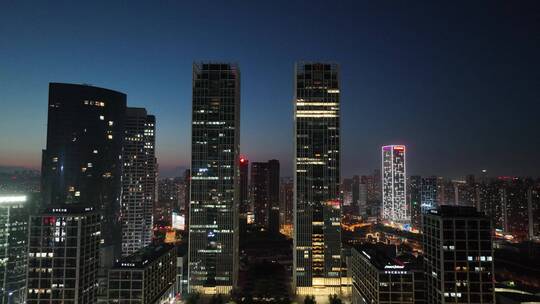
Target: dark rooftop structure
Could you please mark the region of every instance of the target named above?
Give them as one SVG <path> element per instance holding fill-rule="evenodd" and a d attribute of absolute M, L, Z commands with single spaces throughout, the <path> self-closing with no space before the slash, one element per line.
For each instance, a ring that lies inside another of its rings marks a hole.
<path fill-rule="evenodd" d="M 379 270 L 387 270 L 393 268 L 401 268 L 405 270 L 418 270 L 423 268 L 422 259 L 409 255 L 397 255 L 395 250 L 396 250 L 394 245 L 377 244 L 364 244 L 355 246 L 354 249 L 365 256 L 370 262 L 374 266 Z"/>
<path fill-rule="evenodd" d="M 173 249 L 174 245 L 163 243 L 158 244 L 151 244 L 145 247 L 133 254 L 116 261 L 114 267 L 115 268 L 144 268 L 148 264 L 152 262 L 162 256 L 166 252 Z"/>
<path fill-rule="evenodd" d="M 447 205 L 443 205 L 436 209 L 429 210 L 429 214 L 442 216 L 447 217 L 482 217 L 485 215 L 482 213 L 477 211 L 475 207 L 459 206 L 459 207 Z"/>

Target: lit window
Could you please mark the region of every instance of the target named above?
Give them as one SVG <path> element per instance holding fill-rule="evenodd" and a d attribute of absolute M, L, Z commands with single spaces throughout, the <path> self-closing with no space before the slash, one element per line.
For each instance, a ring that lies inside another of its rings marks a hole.
<path fill-rule="evenodd" d="M 114 122 L 113 121 L 109 121 L 108 124 L 109 126 L 113 126 Z"/>
<path fill-rule="evenodd" d="M 100 120 L 104 120 L 104 116 L 102 115 L 99 116 Z"/>
<path fill-rule="evenodd" d="M 106 137 L 108 137 L 108 139 L 112 140 L 113 139 L 113 135 L 110 134 Z"/>

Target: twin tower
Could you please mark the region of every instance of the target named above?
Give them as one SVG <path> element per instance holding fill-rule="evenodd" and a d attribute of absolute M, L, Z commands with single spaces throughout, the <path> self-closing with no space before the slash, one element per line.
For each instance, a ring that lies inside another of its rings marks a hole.
<path fill-rule="evenodd" d="M 190 221 L 189 246 L 189 290 L 205 293 L 228 293 L 237 285 L 239 262 L 239 225 L 238 204 L 239 200 L 240 124 L 240 71 L 238 65 L 226 63 L 195 63 L 193 69 L 192 144 Z M 294 220 L 293 285 L 297 294 L 339 293 L 341 288 L 341 220 L 340 199 L 340 102 L 339 67 L 334 63 L 300 62 L 295 65 L 294 112 L 294 132 L 293 139 L 295 144 L 294 171 L 295 194 L 294 199 Z"/>

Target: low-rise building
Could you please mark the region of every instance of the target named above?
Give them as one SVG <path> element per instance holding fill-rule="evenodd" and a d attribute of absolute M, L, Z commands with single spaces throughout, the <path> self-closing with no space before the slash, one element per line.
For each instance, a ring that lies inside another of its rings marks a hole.
<path fill-rule="evenodd" d="M 425 281 L 421 259 L 410 256 L 395 256 L 395 247 L 381 244 L 365 244 L 353 248 L 351 261 L 352 267 L 352 304 L 397 303 L 426 303 L 425 296 Z"/>
<path fill-rule="evenodd" d="M 128 304 L 156 304 L 169 303 L 176 295 L 175 287 L 177 268 L 176 262 L 177 257 L 175 246 L 168 244 L 152 244 L 131 255 L 118 260 L 108 274 L 108 295 L 109 303 Z"/>

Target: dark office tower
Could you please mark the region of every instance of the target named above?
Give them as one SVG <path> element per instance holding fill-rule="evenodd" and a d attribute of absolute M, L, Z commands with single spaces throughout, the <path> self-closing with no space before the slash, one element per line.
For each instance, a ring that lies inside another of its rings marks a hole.
<path fill-rule="evenodd" d="M 439 209 L 435 209 L 424 215 L 423 224 L 423 247 L 426 275 L 427 279 L 428 303 L 495 303 L 494 294 L 494 272 L 491 221 L 473 207 L 441 206 Z"/>
<path fill-rule="evenodd" d="M 280 169 L 278 160 L 270 160 L 267 162 L 253 162 L 251 169 L 251 182 L 252 200 L 254 208 L 255 222 L 264 227 L 269 228 L 270 214 L 272 209 L 279 211 L 279 171 Z M 279 223 L 279 218 L 277 220 Z"/>
<path fill-rule="evenodd" d="M 0 277 L 0 304 L 19 303 L 23 303 L 26 295 L 27 249 L 28 231 L 28 223 L 29 209 L 26 195 L 0 195 Z"/>
<path fill-rule="evenodd" d="M 434 176 L 422 178 L 421 183 L 421 209 L 422 213 L 426 213 L 429 210 L 437 208 L 438 204 L 437 203 L 437 177 Z"/>
<path fill-rule="evenodd" d="M 341 251 L 341 239 L 340 166 L 340 102 L 339 69 L 338 64 L 328 63 L 303 63 L 296 63 L 295 74 L 294 118 L 295 138 L 294 180 L 295 186 L 295 214 L 293 268 L 293 284 L 297 294 L 327 294 L 340 293 Z"/>
<path fill-rule="evenodd" d="M 49 207 L 38 215 L 30 216 L 29 235 L 27 304 L 36 304 L 65 303 L 92 304 L 97 303 L 97 278 L 99 265 L 100 223 L 100 213 L 94 211 L 94 207 L 87 207 L 80 205 L 65 205 L 57 207 Z"/>
<path fill-rule="evenodd" d="M 360 188 L 359 190 L 360 184 L 360 178 L 358 175 L 354 175 L 352 181 L 352 205 L 354 206 L 358 206 L 358 204 L 360 193 L 359 194 Z"/>
<path fill-rule="evenodd" d="M 281 226 L 287 235 L 292 236 L 289 232 L 292 232 L 292 227 L 294 219 L 294 184 L 292 178 L 284 178 L 281 180 L 280 191 L 280 200 Z"/>
<path fill-rule="evenodd" d="M 240 105 L 240 73 L 238 65 L 223 63 L 196 63 L 193 67 L 192 143 L 191 188 L 189 251 L 189 290 L 205 293 L 228 293 L 237 285 L 238 267 L 238 226 L 239 177 Z"/>
<path fill-rule="evenodd" d="M 112 265 L 114 258 L 120 256 L 121 242 L 120 206 L 122 155 L 122 149 L 124 138 L 124 120 L 126 109 L 126 95 L 116 91 L 85 85 L 50 83 L 49 88 L 49 99 L 46 149 L 42 153 L 42 183 L 43 201 L 45 205 L 78 204 L 92 205 L 103 214 L 101 238 L 103 238 L 102 253 L 105 257 L 101 262 Z"/>
<path fill-rule="evenodd" d="M 421 201 L 422 179 L 420 176 L 410 176 L 408 186 L 408 193 L 407 191 L 408 196 L 409 204 L 411 212 L 411 223 L 412 227 L 416 229 L 421 230 L 422 211 L 421 206 Z"/>
<path fill-rule="evenodd" d="M 266 226 L 268 218 L 269 203 L 268 184 L 268 163 L 264 162 L 252 162 L 251 167 L 251 193 L 254 212 L 255 222 L 259 225 Z"/>
<path fill-rule="evenodd" d="M 132 108 L 128 107 L 126 111 L 125 126 L 125 136 L 122 160 L 123 161 L 121 213 L 122 225 L 122 256 L 127 256 L 146 246 L 151 242 L 153 234 L 153 209 L 155 201 L 156 181 L 155 138 L 155 116 L 147 114 L 145 108 Z"/>
<path fill-rule="evenodd" d="M 280 177 L 280 164 L 278 160 L 273 159 L 268 161 L 268 193 L 270 205 L 270 208 L 279 209 L 279 199 Z"/>
<path fill-rule="evenodd" d="M 241 216 L 246 216 L 250 210 L 249 197 L 249 186 L 248 182 L 249 174 L 249 161 L 246 157 L 241 157 L 240 160 L 240 212 L 239 210 Z"/>

